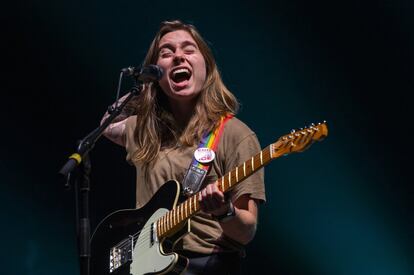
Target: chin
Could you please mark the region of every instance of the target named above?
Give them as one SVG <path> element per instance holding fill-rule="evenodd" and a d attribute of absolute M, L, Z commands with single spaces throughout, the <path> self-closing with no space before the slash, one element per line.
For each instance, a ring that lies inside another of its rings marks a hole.
<path fill-rule="evenodd" d="M 179 90 L 171 89 L 172 93 L 173 94 L 179 96 L 185 96 L 185 97 L 189 96 L 192 97 L 190 96 L 195 96 L 197 94 L 194 90 L 194 89 L 190 87 L 191 88 L 186 88 Z"/>
<path fill-rule="evenodd" d="M 176 91 L 172 92 L 172 98 L 182 100 L 191 100 L 197 97 L 198 95 L 198 93 L 196 93 L 193 91 L 187 91 L 184 90 L 180 91 Z"/>

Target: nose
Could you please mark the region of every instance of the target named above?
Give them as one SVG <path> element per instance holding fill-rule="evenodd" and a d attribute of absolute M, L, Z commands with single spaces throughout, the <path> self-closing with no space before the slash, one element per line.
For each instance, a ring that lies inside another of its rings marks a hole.
<path fill-rule="evenodd" d="M 179 64 L 180 63 L 184 62 L 185 61 L 184 52 L 178 49 L 177 49 L 174 56 L 174 62 Z"/>

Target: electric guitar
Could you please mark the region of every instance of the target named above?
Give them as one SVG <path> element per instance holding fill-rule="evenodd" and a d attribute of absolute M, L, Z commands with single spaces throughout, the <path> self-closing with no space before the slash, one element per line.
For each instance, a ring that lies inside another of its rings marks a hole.
<path fill-rule="evenodd" d="M 201 210 L 197 199 L 198 193 L 181 201 L 180 185 L 175 179 L 165 183 L 155 194 L 146 205 L 139 209 L 126 209 L 117 211 L 109 215 L 100 222 L 93 234 L 91 240 L 91 253 L 90 266 L 92 275 L 106 275 L 115 274 L 119 275 L 166 274 L 179 274 L 184 271 L 188 263 L 188 259 L 173 251 L 174 244 L 182 238 L 190 229 L 189 219 Z M 218 187 L 222 192 L 228 192 L 239 183 L 254 173 L 274 159 L 295 152 L 301 152 L 308 148 L 313 142 L 321 140 L 327 136 L 328 130 L 326 122 L 301 129 L 280 137 L 275 143 L 271 144 L 260 152 L 226 174 L 217 181 Z"/>

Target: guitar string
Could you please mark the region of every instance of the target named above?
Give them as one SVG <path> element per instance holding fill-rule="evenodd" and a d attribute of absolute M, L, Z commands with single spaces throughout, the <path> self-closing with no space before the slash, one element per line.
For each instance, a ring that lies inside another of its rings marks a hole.
<path fill-rule="evenodd" d="M 135 245 L 135 246 L 139 246 L 148 241 L 151 237 L 151 236 L 146 234 L 151 230 L 151 227 L 147 227 L 140 230 L 133 234 L 132 237 L 133 242 L 137 241 L 140 235 L 144 233 L 147 235 L 140 239 L 139 240 Z M 131 239 L 127 238 L 122 241 L 117 244 L 118 245 L 113 246 L 114 248 L 123 249 L 130 246 L 130 243 Z M 199 206 L 197 200 L 196 205 L 197 203 L 195 211 Z M 179 211 L 177 210 L 176 215 L 180 215 Z M 172 218 L 170 216 L 170 222 L 172 222 Z M 158 219 L 155 223 L 161 220 L 162 219 Z M 179 209 L 179 205 L 178 207 L 173 209 L 178 209 Z M 190 215 L 185 216 L 189 216 L 194 213 L 190 213 Z M 192 210 L 192 208 L 190 212 L 194 212 Z M 172 228 L 170 228 L 166 230 L 170 230 Z M 197 194 L 193 195 L 196 196 Z"/>
<path fill-rule="evenodd" d="M 134 243 L 138 238 L 140 234 L 141 236 L 141 233 L 148 233 L 152 230 L 151 229 L 150 227 L 146 227 L 148 228 L 144 228 L 136 232 L 135 234 L 131 235 L 131 238 L 132 236 Z M 119 249 L 122 249 L 129 246 L 130 244 L 131 239 L 129 238 L 127 238 L 125 239 L 113 247 L 115 247 Z M 138 245 L 138 243 L 135 244 Z"/>
<path fill-rule="evenodd" d="M 139 242 L 135 243 L 135 246 L 139 246 L 146 242 L 151 238 L 149 234 L 148 236 L 147 233 L 148 233 L 152 230 L 151 227 L 146 227 L 136 232 L 135 234 L 131 235 L 131 238 L 132 236 L 134 242 L 138 240 L 139 236 L 140 235 L 145 233 L 147 235 L 140 239 L 139 238 Z M 125 239 L 114 246 L 114 248 L 123 249 L 130 246 L 130 243 L 131 239 L 129 238 L 127 238 Z"/>
<path fill-rule="evenodd" d="M 144 228 L 132 235 L 132 238 L 133 242 L 137 241 L 134 248 L 138 246 L 139 247 L 140 246 L 150 238 L 150 236 L 146 235 L 145 237 L 144 235 L 142 239 L 138 239 L 142 232 L 143 233 L 149 233 L 149 230 L 153 229 L 151 225 L 150 227 Z M 125 239 L 125 240 L 120 242 L 115 246 L 113 247 L 117 247 L 122 249 L 130 245 L 129 241 L 131 240 L 129 239 Z M 261 163 L 262 165 L 259 166 L 263 166 L 262 159 L 262 155 L 260 155 Z M 267 156 L 265 159 L 265 161 L 266 163 L 269 159 Z M 159 219 L 160 220 L 155 221 L 155 223 L 156 223 L 161 220 Z M 268 153 L 270 153 L 270 159 L 271 157 L 271 152 Z M 262 153 L 264 150 L 261 152 Z M 270 151 L 270 147 L 269 150 Z"/>
<path fill-rule="evenodd" d="M 138 241 L 135 245 L 135 247 L 140 246 L 146 242 L 150 239 L 150 236 L 147 235 L 140 239 L 139 238 L 139 237 L 141 234 L 142 233 L 149 233 L 149 232 L 151 229 L 151 227 L 147 227 L 140 230 L 133 234 L 132 237 L 133 242 L 137 241 L 139 239 L 139 243 Z M 113 247 L 117 247 L 119 249 L 123 249 L 128 246 L 130 246 L 130 242 L 131 240 L 127 238 L 127 239 L 124 240 L 120 242 L 116 245 Z M 267 157 L 265 157 L 265 162 L 266 162 L 270 159 Z M 160 220 L 160 219 L 156 221 L 155 222 L 161 221 Z M 263 166 L 263 163 L 262 165 L 259 166 Z"/>
<path fill-rule="evenodd" d="M 114 248 L 123 249 L 126 247 L 130 246 L 130 243 L 131 239 L 129 238 L 127 238 L 122 241 L 121 241 L 114 246 L 112 247 Z M 148 228 L 144 228 L 136 232 L 136 233 L 130 236 L 133 237 L 133 241 L 135 242 L 139 237 L 140 234 L 143 233 L 149 233 L 148 229 L 149 230 L 152 230 L 151 227 L 146 227 Z M 150 239 L 150 236 L 140 239 L 135 245 L 135 246 L 139 245 L 143 245 L 142 244 Z M 157 220 L 152 224 L 159 222 L 161 219 L 161 218 Z M 179 209 L 179 206 L 177 206 L 177 207 L 169 211 L 173 211 L 174 209 Z M 175 215 L 179 215 L 179 211 L 177 210 Z M 189 213 L 190 215 L 186 215 L 187 217 L 194 213 Z M 170 222 L 172 222 L 173 221 L 171 217 L 170 218 Z M 197 204 L 196 209 L 198 206 Z M 192 212 L 192 208 L 191 211 L 189 212 Z M 170 230 L 171 228 L 167 229 Z M 147 231 L 142 231 L 145 230 Z"/>
<path fill-rule="evenodd" d="M 134 234 L 132 235 L 134 243 L 139 237 L 139 235 L 143 234 L 143 233 L 147 234 L 142 238 L 138 240 L 140 241 L 136 243 L 135 246 L 139 246 L 146 242 L 151 238 L 150 235 L 146 235 L 148 234 L 151 229 L 152 231 L 151 227 L 146 227 L 148 228 L 144 228 L 138 231 Z M 130 246 L 130 241 L 132 240 L 127 238 L 125 239 L 117 244 L 118 245 L 113 246 L 113 248 L 123 249 Z M 155 223 L 161 220 L 162 219 L 158 219 Z M 178 211 L 177 214 L 179 214 Z"/>
<path fill-rule="evenodd" d="M 133 236 L 132 234 L 133 240 L 134 242 L 138 240 L 139 236 L 140 235 L 144 233 L 147 234 L 141 238 L 135 245 L 134 247 L 138 247 L 143 245 L 145 243 L 151 238 L 147 233 L 148 233 L 152 230 L 149 228 L 145 228 L 145 230 L 141 230 L 136 233 Z M 113 246 L 119 249 L 123 249 L 130 246 L 131 245 L 130 241 L 132 240 L 130 239 L 124 239 L 126 240 L 122 241 L 115 246 Z"/>
<path fill-rule="evenodd" d="M 148 234 L 151 229 L 151 227 L 149 227 L 138 231 L 134 234 L 132 236 L 133 242 L 137 241 L 139 237 L 140 234 L 143 233 Z M 130 246 L 130 243 L 131 239 L 126 238 L 126 239 L 120 242 L 117 245 L 113 246 L 119 249 L 123 249 L 126 247 Z M 146 236 L 138 240 L 140 241 L 136 243 L 135 246 L 139 246 L 146 242 L 150 239 L 151 236 Z M 156 221 L 154 222 L 156 222 L 160 220 L 160 219 Z M 147 231 L 142 231 L 145 229 Z M 178 211 L 177 214 L 179 214 Z M 267 161 L 267 158 L 266 159 Z M 177 208 L 178 210 L 178 207 Z"/>
<path fill-rule="evenodd" d="M 148 241 L 151 237 L 152 236 L 146 234 L 148 233 L 152 230 L 151 227 L 147 227 L 138 231 L 134 234 L 132 235 L 134 243 L 137 239 L 138 241 L 139 235 L 140 235 L 144 233 L 147 235 L 140 239 L 139 238 L 139 242 L 135 243 L 135 246 L 139 246 Z M 127 238 L 125 239 L 113 247 L 115 247 L 119 249 L 123 249 L 130 246 L 130 243 L 131 239 Z"/>

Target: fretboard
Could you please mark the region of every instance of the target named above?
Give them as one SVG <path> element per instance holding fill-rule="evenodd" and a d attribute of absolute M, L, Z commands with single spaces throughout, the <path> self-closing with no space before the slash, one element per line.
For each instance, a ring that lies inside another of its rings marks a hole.
<path fill-rule="evenodd" d="M 161 238 L 172 235 L 182 227 L 180 226 L 188 220 L 191 217 L 197 213 L 200 209 L 198 198 L 200 195 L 199 191 L 178 205 L 156 221 L 157 231 L 157 236 Z M 273 144 L 264 149 L 259 153 L 239 166 L 229 172 L 219 179 L 217 181 L 219 190 L 224 193 L 234 188 L 238 184 L 267 164 L 276 156 L 272 156 L 273 150 Z"/>

